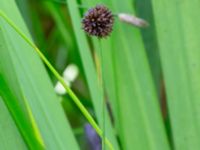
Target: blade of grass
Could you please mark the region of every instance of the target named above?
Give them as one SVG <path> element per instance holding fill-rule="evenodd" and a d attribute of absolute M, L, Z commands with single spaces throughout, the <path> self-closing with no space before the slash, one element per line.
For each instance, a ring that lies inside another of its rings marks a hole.
<path fill-rule="evenodd" d="M 14 69 L 12 63 L 11 65 L 12 61 L 10 58 L 6 53 L 2 53 L 3 51 L 7 51 L 8 48 L 6 46 L 6 41 L 4 38 L 3 33 L 0 28 L 0 36 L 1 52 L 1 56 L 2 58 L 0 62 L 0 94 L 2 97 L 8 109 L 12 115 L 18 127 L 20 132 L 24 139 L 30 149 L 35 149 L 33 148 L 41 149 L 44 147 L 43 140 L 41 140 L 41 135 L 36 136 L 38 135 L 35 134 L 38 129 L 37 127 L 34 128 L 32 123 L 31 125 L 30 117 L 29 117 L 27 108 L 24 101 L 23 100 L 22 94 L 20 90 L 18 90 L 20 87 L 17 80 L 16 76 L 12 75 L 15 74 Z M 11 89 L 8 85 L 13 85 L 12 90 Z M 9 73 L 5 77 L 5 72 Z M 11 62 L 10 63 L 6 63 L 9 62 Z"/>
<path fill-rule="evenodd" d="M 143 42 L 139 30 L 129 25 L 123 24 L 117 21 L 116 27 L 118 32 L 119 33 L 115 32 L 115 39 L 112 44 L 116 43 L 115 51 L 116 53 L 115 57 L 116 69 L 116 75 L 119 80 L 117 93 L 119 97 L 118 102 L 119 111 L 120 119 L 120 127 L 124 130 L 120 130 L 121 135 L 123 144 L 125 149 L 150 149 L 155 150 L 164 149 L 168 150 L 169 148 L 168 142 L 167 140 L 163 122 L 160 111 L 156 92 L 146 55 Z M 135 14 L 134 9 L 131 4 L 133 4 L 131 0 L 125 2 L 112 0 L 113 8 L 115 12 L 125 12 Z M 120 73 L 122 72 L 127 72 L 124 74 Z M 142 138 L 142 141 L 138 140 Z M 125 116 L 130 116 L 128 118 Z"/>
<path fill-rule="evenodd" d="M 152 0 L 156 26 L 156 30 L 160 49 L 161 59 L 166 87 L 167 99 L 169 114 L 171 122 L 172 133 L 174 144 L 175 150 L 200 149 L 200 145 L 199 141 L 200 137 L 200 120 L 199 116 L 200 112 L 199 105 L 200 107 L 200 93 L 198 92 L 200 89 L 200 77 L 199 79 L 200 71 L 200 35 L 198 34 L 200 31 L 200 25 L 199 12 L 200 1 L 196 0 L 190 0 L 192 1 L 184 0 L 180 1 L 176 0 L 162 1 L 156 0 Z"/>
<path fill-rule="evenodd" d="M 135 0 L 135 6 L 137 14 L 137 16 L 142 18 L 149 22 L 150 26 L 146 28 L 141 29 L 141 31 L 148 59 L 150 66 L 150 67 L 154 81 L 158 95 L 160 98 L 161 77 L 161 68 L 160 57 L 159 52 L 157 39 L 155 30 L 155 26 L 153 12 L 152 7 L 151 0 Z"/>
<path fill-rule="evenodd" d="M 20 93 L 20 91 L 23 91 L 23 98 L 27 100 L 30 108 L 32 112 L 42 137 L 46 149 L 79 149 L 69 125 L 66 119 L 60 103 L 57 98 L 53 91 L 54 91 L 43 65 L 36 54 L 30 46 L 21 38 L 19 34 L 15 32 L 11 26 L 1 17 L 0 20 L 0 27 L 2 30 L 3 34 L 0 35 L 4 37 L 6 42 L 0 44 L 5 46 L 6 49 L 0 51 L 1 59 L 0 58 L 1 64 L 1 69 L 4 78 L 7 78 L 9 87 L 12 91 L 16 91 L 16 93 Z M 30 36 L 21 17 L 14 1 L 12 0 L 1 0 L 0 10 L 5 12 L 26 34 L 30 39 Z M 14 83 L 10 82 L 8 77 L 13 77 L 11 76 L 16 76 L 17 80 L 19 80 L 20 88 L 16 87 Z M 11 71 L 9 66 L 12 66 L 14 73 Z"/>
<path fill-rule="evenodd" d="M 31 19 L 33 19 L 29 16 L 31 16 L 31 10 L 29 5 L 28 0 L 16 0 L 17 7 L 19 8 L 20 12 L 21 13 L 23 18 L 25 21 L 27 25 L 27 26 L 32 33 L 33 29 L 32 31 L 33 28 L 33 23 Z"/>
<path fill-rule="evenodd" d="M 25 142 L 24 141 L 23 137 L 21 136 L 19 131 L 11 115 L 2 98 L 0 97 L 0 131 L 0 141 L 1 149 L 7 150 L 16 149 L 16 147 L 21 150 L 28 150 L 28 149 Z"/>

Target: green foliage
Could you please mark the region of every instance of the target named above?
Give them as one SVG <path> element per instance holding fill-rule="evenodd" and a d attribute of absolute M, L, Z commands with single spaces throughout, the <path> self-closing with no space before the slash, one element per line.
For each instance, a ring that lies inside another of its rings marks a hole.
<path fill-rule="evenodd" d="M 74 138 L 64 114 L 59 101 L 53 91 L 53 89 L 44 67 L 36 54 L 33 50 L 12 28 L 6 21 L 1 18 L 1 35 L 0 33 L 1 41 L 1 49 L 0 54 L 2 58 L 0 62 L 1 77 L 6 85 L 2 85 L 2 89 L 3 88 L 7 87 L 2 94 L 3 99 L 7 105 L 11 113 L 17 117 L 13 117 L 20 129 L 23 135 L 26 140 L 28 146 L 32 149 L 44 149 L 42 148 L 51 149 L 78 149 Z M 28 37 L 30 37 L 23 21 L 13 0 L 6 0 L 1 2 L 1 10 L 5 12 L 15 23 L 20 28 L 25 32 Z M 23 118 L 23 114 L 30 119 L 29 120 L 19 121 Z M 28 111 L 26 112 L 16 115 L 15 110 L 18 114 L 20 111 Z M 23 105 L 18 107 L 15 103 Z M 27 124 L 27 129 L 22 127 Z M 30 131 L 31 128 L 34 131 Z M 12 11 L 8 10 L 12 9 Z"/>
<path fill-rule="evenodd" d="M 90 123 L 96 131 L 96 135 L 105 138 L 106 149 L 125 150 L 167 150 L 171 149 L 184 150 L 200 150 L 199 134 L 200 128 L 199 114 L 200 84 L 200 57 L 199 53 L 200 43 L 200 32 L 199 10 L 200 2 L 196 0 L 171 0 L 167 1 L 155 0 L 69 0 L 47 0 L 43 1 L 19 0 L 0 0 L 0 123 L 0 149 L 10 150 L 17 148 L 21 150 L 26 149 L 68 149 L 76 150 L 81 149 L 86 150 L 95 149 L 87 138 L 91 138 L 96 147 L 102 143 L 96 143 L 95 137 L 90 136 L 92 131 L 86 132 L 84 128 L 86 124 Z M 105 4 L 115 15 L 114 29 L 110 37 L 100 40 L 94 37 L 88 37 L 81 28 L 81 21 L 85 11 L 98 4 Z M 146 19 L 150 24 L 149 28 L 141 29 L 118 20 L 117 13 L 126 13 Z M 75 64 L 79 69 L 79 76 L 71 84 L 70 88 L 60 75 L 68 64 Z M 68 93 L 64 95 L 56 95 L 53 86 L 57 81 L 61 82 Z M 101 84 L 101 67 L 103 75 L 103 84 Z M 46 67 L 42 64 L 40 57 L 44 62 Z M 104 98 L 107 103 L 105 107 Z"/>
<path fill-rule="evenodd" d="M 15 149 L 17 147 L 21 150 L 26 150 L 27 148 L 27 147 L 22 137 L 21 136 L 19 131 L 14 121 L 11 116 L 11 115 L 6 106 L 4 102 L 0 96 L 0 123 L 1 121 L 0 128 L 1 130 L 0 135 L 1 147 L 5 149 Z"/>
<path fill-rule="evenodd" d="M 200 54 L 199 56 L 200 41 L 199 43 L 200 38 L 199 34 L 197 34 L 200 30 L 199 25 L 200 25 L 198 5 L 200 4 L 200 2 L 196 0 L 190 1 L 186 0 L 180 1 L 167 1 L 163 2 L 155 0 L 152 0 L 154 9 L 155 20 L 161 56 L 162 66 L 165 80 L 169 113 L 171 121 L 172 132 L 174 145 L 175 149 L 180 150 L 193 149 L 195 150 L 200 149 L 199 134 L 200 129 L 199 108 L 200 100 L 200 95 L 198 91 L 200 90 L 200 80 L 199 76 L 200 72 Z"/>

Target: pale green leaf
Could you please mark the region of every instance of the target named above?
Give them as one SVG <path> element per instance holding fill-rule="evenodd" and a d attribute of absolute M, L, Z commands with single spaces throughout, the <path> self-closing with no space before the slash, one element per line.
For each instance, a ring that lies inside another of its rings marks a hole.
<path fill-rule="evenodd" d="M 8 150 L 12 150 L 16 148 L 16 147 L 21 150 L 26 150 L 28 149 L 24 140 L 19 131 L 17 126 L 16 126 L 15 122 L 12 117 L 11 114 L 5 104 L 2 98 L 0 97 L 0 131 L 0 141 L 1 149 Z"/>
<path fill-rule="evenodd" d="M 187 150 L 189 149 L 196 150 L 200 149 L 200 141 L 199 143 L 200 135 L 200 120 L 199 116 L 200 112 L 199 105 L 200 107 L 200 77 L 199 79 L 200 71 L 200 27 L 199 8 L 200 4 L 200 0 L 167 0 L 169 1 L 152 0 L 156 26 L 156 30 L 160 49 L 161 59 L 164 76 L 166 87 L 167 99 L 169 114 L 171 125 L 172 137 L 175 149 L 178 150 Z"/>

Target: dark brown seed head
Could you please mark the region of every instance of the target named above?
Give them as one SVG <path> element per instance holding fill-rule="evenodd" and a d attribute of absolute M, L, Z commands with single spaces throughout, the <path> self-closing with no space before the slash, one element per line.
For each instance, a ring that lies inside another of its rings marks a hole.
<path fill-rule="evenodd" d="M 114 17 L 111 11 L 106 7 L 102 5 L 97 5 L 96 7 L 89 9 L 87 13 L 85 15 L 82 21 L 82 26 L 85 32 L 92 36 L 96 36 L 100 38 L 102 38 L 108 36 L 112 31 L 112 29 L 114 21 Z"/>

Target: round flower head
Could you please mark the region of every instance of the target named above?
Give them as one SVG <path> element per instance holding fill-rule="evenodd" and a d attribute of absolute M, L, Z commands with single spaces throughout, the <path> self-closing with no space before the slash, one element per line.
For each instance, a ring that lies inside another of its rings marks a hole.
<path fill-rule="evenodd" d="M 112 31 L 112 29 L 114 21 L 114 17 L 110 10 L 106 7 L 102 5 L 97 5 L 96 7 L 89 9 L 87 13 L 85 15 L 82 21 L 82 26 L 84 31 L 90 35 L 92 36 L 96 36 L 100 38 L 102 38 L 108 36 Z"/>

